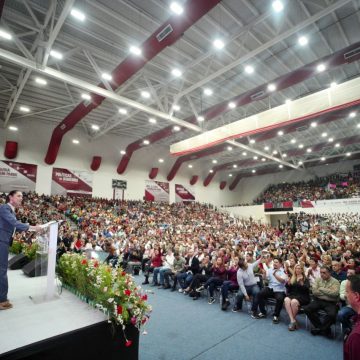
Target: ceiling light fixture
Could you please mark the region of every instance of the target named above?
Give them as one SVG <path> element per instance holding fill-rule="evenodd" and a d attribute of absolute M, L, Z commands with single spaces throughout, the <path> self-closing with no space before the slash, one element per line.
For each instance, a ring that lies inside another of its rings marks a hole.
<path fill-rule="evenodd" d="M 274 0 L 272 4 L 272 8 L 273 8 L 275 12 L 281 12 L 284 8 L 284 7 L 283 3 L 279 0 Z"/>
<path fill-rule="evenodd" d="M 176 68 L 174 68 L 171 72 L 173 76 L 177 77 L 181 77 L 182 75 L 182 71 L 180 69 Z"/>
<path fill-rule="evenodd" d="M 351 156 L 351 152 L 347 152 L 346 155 L 347 156 Z"/>
<path fill-rule="evenodd" d="M 9 126 L 8 129 L 12 131 L 18 131 L 18 128 L 15 126 Z"/>
<path fill-rule="evenodd" d="M 285 102 L 285 104 L 290 104 L 291 103 L 291 99 L 286 99 Z"/>
<path fill-rule="evenodd" d="M 269 84 L 267 88 L 268 90 L 268 91 L 272 92 L 276 90 L 276 85 L 274 84 Z"/>
<path fill-rule="evenodd" d="M 298 165 L 302 165 L 303 163 L 304 162 L 300 161 L 299 160 Z"/>
<path fill-rule="evenodd" d="M 250 142 L 252 144 L 254 144 L 256 142 L 255 139 L 250 139 L 249 143 Z"/>
<path fill-rule="evenodd" d="M 330 87 L 333 88 L 337 86 L 337 83 L 335 82 L 331 82 Z"/>
<path fill-rule="evenodd" d="M 112 80 L 112 76 L 111 75 L 107 73 L 103 73 L 101 76 L 104 80 L 109 81 L 111 81 Z"/>
<path fill-rule="evenodd" d="M 191 164 L 188 165 L 189 168 L 193 168 L 193 165 Z"/>
<path fill-rule="evenodd" d="M 328 134 L 325 132 L 324 132 L 320 135 L 323 137 L 327 137 Z"/>
<path fill-rule="evenodd" d="M 127 109 L 123 108 L 119 108 L 118 112 L 123 115 L 126 115 L 128 113 Z"/>
<path fill-rule="evenodd" d="M 304 46 L 308 44 L 308 38 L 305 36 L 300 36 L 298 39 L 298 43 L 302 46 Z"/>
<path fill-rule="evenodd" d="M 160 157 L 158 161 L 161 163 L 163 163 L 165 161 L 161 158 Z"/>
<path fill-rule="evenodd" d="M 144 140 L 143 141 L 144 146 L 145 145 L 149 145 L 150 143 L 150 141 L 146 139 Z"/>
<path fill-rule="evenodd" d="M 282 155 L 283 158 L 286 158 L 287 156 L 286 152 L 285 154 L 284 152 Z"/>
<path fill-rule="evenodd" d="M 328 141 L 329 142 L 333 142 L 335 140 L 333 138 L 329 138 Z"/>
<path fill-rule="evenodd" d="M 336 143 L 335 146 L 336 148 L 340 147 L 340 143 Z"/>
<path fill-rule="evenodd" d="M 303 144 L 300 144 L 299 143 L 298 148 L 302 149 L 304 146 Z"/>
<path fill-rule="evenodd" d="M 45 79 L 37 77 L 35 80 L 36 83 L 40 85 L 47 85 L 47 81 Z"/>
<path fill-rule="evenodd" d="M 310 149 L 309 147 L 306 151 L 308 152 L 306 153 L 311 153 L 312 151 L 311 147 Z"/>
<path fill-rule="evenodd" d="M 175 104 L 172 106 L 172 109 L 175 111 L 180 111 L 181 107 L 179 105 Z"/>
<path fill-rule="evenodd" d="M 237 165 L 235 164 L 234 163 L 233 168 L 237 168 Z"/>
<path fill-rule="evenodd" d="M 72 142 L 74 144 L 79 144 L 79 140 L 75 139 L 73 139 Z"/>
<path fill-rule="evenodd" d="M 256 156 L 254 156 L 253 159 L 256 160 L 259 158 Z"/>
<path fill-rule="evenodd" d="M 256 173 L 256 170 L 254 169 L 253 168 L 252 173 Z"/>
<path fill-rule="evenodd" d="M 122 150 L 120 152 L 121 155 L 125 155 L 126 153 L 126 151 Z"/>
<path fill-rule="evenodd" d="M 317 128 L 317 123 L 316 122 L 312 122 L 311 125 L 311 127 L 315 128 L 316 126 Z"/>
<path fill-rule="evenodd" d="M 216 164 L 217 162 L 217 160 L 215 159 L 211 161 L 213 162 L 211 163 Z"/>
<path fill-rule="evenodd" d="M 223 49 L 225 45 L 223 41 L 220 39 L 215 39 L 213 42 L 213 46 L 217 49 L 219 50 Z"/>
<path fill-rule="evenodd" d="M 205 88 L 204 90 L 204 94 L 207 96 L 211 96 L 213 94 L 213 90 L 209 88 Z"/>
<path fill-rule="evenodd" d="M 97 125 L 95 124 L 94 124 L 90 127 L 94 130 L 97 131 L 101 128 Z"/>
<path fill-rule="evenodd" d="M 79 10 L 75 8 L 74 7 L 71 11 L 71 15 L 75 18 L 80 21 L 84 21 L 85 19 L 86 18 L 84 13 L 83 13 Z"/>
<path fill-rule="evenodd" d="M 29 111 L 30 113 L 30 108 L 26 106 L 20 106 L 20 111 L 28 113 Z"/>
<path fill-rule="evenodd" d="M 82 99 L 90 101 L 91 100 L 91 96 L 88 94 L 84 93 L 82 94 L 81 95 Z"/>
<path fill-rule="evenodd" d="M 281 164 L 280 163 L 279 168 L 283 168 L 283 165 Z"/>
<path fill-rule="evenodd" d="M 227 149 L 228 151 L 232 151 L 234 149 L 230 146 L 228 146 Z"/>
<path fill-rule="evenodd" d="M 237 105 L 233 102 L 229 102 L 228 106 L 229 108 L 234 109 L 236 106 Z"/>
<path fill-rule="evenodd" d="M 279 154 L 278 153 L 277 149 L 276 151 L 275 149 L 272 153 L 275 155 Z"/>
<path fill-rule="evenodd" d="M 264 162 L 267 160 L 264 158 L 262 158 L 261 161 Z"/>
<path fill-rule="evenodd" d="M 320 157 L 322 158 L 319 160 L 324 161 L 327 159 L 325 157 Z"/>
<path fill-rule="evenodd" d="M 157 120 L 154 118 L 149 118 L 149 122 L 153 124 L 156 124 Z"/>
<path fill-rule="evenodd" d="M 150 98 L 150 93 L 147 91 L 141 91 L 141 96 L 146 99 Z"/>
<path fill-rule="evenodd" d="M 285 135 L 284 134 L 284 132 L 280 130 L 279 132 L 278 130 L 278 135 L 281 136 Z"/>
<path fill-rule="evenodd" d="M 130 46 L 130 49 L 129 49 L 131 53 L 137 56 L 139 56 L 143 53 L 142 52 L 141 48 L 140 48 L 136 46 Z"/>
<path fill-rule="evenodd" d="M 292 138 L 290 142 L 293 144 L 297 143 L 296 142 L 296 139 L 293 138 L 293 140 Z"/>
<path fill-rule="evenodd" d="M 247 152 L 242 152 L 243 157 L 244 156 L 247 156 Z"/>
<path fill-rule="evenodd" d="M 63 55 L 59 52 L 55 50 L 51 50 L 50 52 L 50 56 L 51 56 L 56 59 L 61 60 L 63 59 Z"/>
<path fill-rule="evenodd" d="M 349 116 L 350 118 L 354 118 L 356 116 L 356 112 L 350 112 Z"/>
<path fill-rule="evenodd" d="M 321 63 L 322 64 L 317 65 L 317 71 L 319 72 L 323 72 L 326 68 L 325 64 Z"/>
<path fill-rule="evenodd" d="M 175 125 L 173 128 L 174 131 L 180 131 L 180 126 Z"/>
<path fill-rule="evenodd" d="M 182 6 L 180 4 L 176 2 L 172 2 L 170 6 L 170 10 L 174 13 L 178 15 L 181 15 L 182 14 L 184 10 Z"/>
<path fill-rule="evenodd" d="M 254 67 L 250 65 L 245 66 L 245 69 L 244 69 L 247 74 L 253 74 L 254 72 Z"/>
<path fill-rule="evenodd" d="M 205 120 L 203 116 L 198 116 L 197 119 L 197 121 L 202 122 Z"/>
<path fill-rule="evenodd" d="M 5 31 L 0 29 L 0 38 L 2 38 L 6 40 L 10 40 L 12 39 L 12 35 L 9 33 Z"/>

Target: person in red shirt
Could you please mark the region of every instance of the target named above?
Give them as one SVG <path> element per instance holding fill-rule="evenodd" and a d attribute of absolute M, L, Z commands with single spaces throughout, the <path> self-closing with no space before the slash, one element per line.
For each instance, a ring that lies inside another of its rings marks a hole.
<path fill-rule="evenodd" d="M 344 360 L 358 360 L 360 355 L 360 275 L 353 275 L 348 277 L 348 280 L 346 284 L 346 294 L 347 300 L 349 304 L 357 314 L 354 318 L 354 325 L 352 331 L 344 343 Z"/>

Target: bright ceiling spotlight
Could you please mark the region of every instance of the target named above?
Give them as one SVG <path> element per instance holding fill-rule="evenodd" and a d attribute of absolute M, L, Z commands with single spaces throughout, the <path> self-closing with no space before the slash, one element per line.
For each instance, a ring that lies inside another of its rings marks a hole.
<path fill-rule="evenodd" d="M 234 163 L 233 168 L 237 168 L 237 165 L 235 164 Z"/>
<path fill-rule="evenodd" d="M 82 94 L 81 95 L 82 99 L 89 101 L 91 100 L 91 96 L 88 94 L 84 93 Z"/>
<path fill-rule="evenodd" d="M 150 141 L 145 139 L 144 141 L 143 139 L 143 144 L 145 145 L 149 145 L 150 143 Z"/>
<path fill-rule="evenodd" d="M 327 159 L 325 157 L 321 157 L 321 161 L 325 161 Z"/>
<path fill-rule="evenodd" d="M 254 72 L 254 67 L 250 65 L 245 66 L 245 69 L 244 69 L 247 74 L 253 74 Z"/>
<path fill-rule="evenodd" d="M 12 131 L 18 131 L 18 128 L 15 126 L 9 126 L 8 129 Z"/>
<path fill-rule="evenodd" d="M 356 116 L 356 112 L 350 112 L 349 116 L 350 118 L 354 118 Z"/>
<path fill-rule="evenodd" d="M 250 139 L 249 143 L 250 142 L 252 144 L 254 144 L 256 142 L 255 139 Z"/>
<path fill-rule="evenodd" d="M 74 7 L 71 11 L 71 15 L 75 18 L 80 21 L 84 21 L 85 19 L 86 18 L 84 13 L 79 10 L 75 8 Z"/>
<path fill-rule="evenodd" d="M 230 146 L 228 146 L 227 149 L 228 151 L 232 151 L 234 149 Z"/>
<path fill-rule="evenodd" d="M 118 112 L 123 115 L 126 115 L 128 113 L 127 109 L 123 108 L 119 108 Z"/>
<path fill-rule="evenodd" d="M 184 10 L 182 6 L 180 4 L 176 2 L 172 2 L 170 6 L 170 10 L 174 13 L 178 15 L 181 15 L 182 14 Z"/>
<path fill-rule="evenodd" d="M 36 83 L 40 85 L 47 85 L 47 81 L 45 79 L 37 77 L 35 80 Z"/>
<path fill-rule="evenodd" d="M 301 149 L 305 146 L 302 144 L 300 144 L 297 146 Z"/>
<path fill-rule="evenodd" d="M 180 126 L 175 125 L 173 128 L 174 131 L 180 131 Z"/>
<path fill-rule="evenodd" d="M 217 160 L 215 159 L 211 161 L 213 162 L 211 163 L 216 164 L 217 162 Z"/>
<path fill-rule="evenodd" d="M 141 91 L 141 96 L 146 99 L 150 98 L 150 93 L 147 91 Z"/>
<path fill-rule="evenodd" d="M 281 12 L 284 8 L 284 7 L 283 3 L 279 0 L 275 0 L 274 2 L 273 0 L 272 6 L 275 12 Z"/>
<path fill-rule="evenodd" d="M 253 168 L 252 173 L 256 173 L 256 170 L 254 169 Z"/>
<path fill-rule="evenodd" d="M 327 137 L 328 134 L 325 132 L 324 132 L 320 135 L 323 137 Z"/>
<path fill-rule="evenodd" d="M 347 152 L 346 155 L 347 157 L 351 156 L 351 152 Z"/>
<path fill-rule="evenodd" d="M 324 64 L 320 63 L 322 64 L 317 65 L 317 71 L 319 72 L 323 72 L 326 68 L 325 64 Z"/>
<path fill-rule="evenodd" d="M 281 136 L 285 135 L 284 134 L 284 132 L 280 130 L 279 132 L 278 130 L 278 135 Z"/>
<path fill-rule="evenodd" d="M 283 168 L 283 165 L 281 164 L 280 163 L 279 168 Z"/>
<path fill-rule="evenodd" d="M 126 153 L 126 151 L 122 150 L 120 152 L 121 155 L 125 155 Z"/>
<path fill-rule="evenodd" d="M 245 156 L 247 155 L 247 152 L 242 152 L 242 155 Z"/>
<path fill-rule="evenodd" d="M 140 48 L 136 46 L 130 46 L 130 49 L 129 49 L 131 53 L 137 56 L 139 56 L 143 53 L 142 52 L 141 48 Z"/>
<path fill-rule="evenodd" d="M 236 106 L 237 105 L 233 102 L 229 102 L 228 106 L 230 109 L 234 109 Z"/>
<path fill-rule="evenodd" d="M 267 88 L 268 90 L 268 91 L 272 92 L 276 90 L 276 85 L 274 84 L 269 84 Z"/>
<path fill-rule="evenodd" d="M 227 176 L 232 177 L 233 175 L 231 173 Z"/>
<path fill-rule="evenodd" d="M 204 90 L 204 94 L 207 96 L 211 96 L 213 94 L 213 90 L 209 88 L 205 88 Z"/>
<path fill-rule="evenodd" d="M 182 71 L 180 69 L 176 68 L 174 68 L 171 72 L 174 77 L 181 77 L 182 75 Z"/>
<path fill-rule="evenodd" d="M 79 144 L 79 140 L 75 139 L 73 139 L 72 142 L 74 144 Z"/>
<path fill-rule="evenodd" d="M 302 36 L 298 38 L 298 43 L 302 46 L 306 46 L 308 43 L 308 38 L 306 36 Z"/>
<path fill-rule="evenodd" d="M 161 158 L 160 157 L 158 161 L 161 163 L 163 163 L 165 161 Z"/>
<path fill-rule="evenodd" d="M 56 59 L 61 60 L 63 59 L 63 55 L 59 52 L 55 50 L 51 50 L 50 52 L 50 56 L 51 56 Z"/>
<path fill-rule="evenodd" d="M 107 81 L 111 81 L 112 80 L 112 76 L 111 75 L 107 73 L 104 73 L 101 75 L 103 79 Z"/>
<path fill-rule="evenodd" d="M 175 111 L 180 111 L 181 107 L 179 105 L 175 104 L 172 106 L 172 109 Z"/>
<path fill-rule="evenodd" d="M 203 116 L 198 116 L 197 119 L 197 121 L 202 122 L 205 120 Z"/>
<path fill-rule="evenodd" d="M 189 163 L 188 168 L 193 168 L 193 166 L 194 165 L 190 164 Z"/>
<path fill-rule="evenodd" d="M 26 106 L 20 106 L 19 110 L 20 108 L 20 111 L 27 113 L 30 112 L 30 108 Z"/>
<path fill-rule="evenodd" d="M 311 127 L 315 128 L 316 126 L 317 128 L 317 123 L 316 122 L 312 122 L 311 125 Z"/>
<path fill-rule="evenodd" d="M 290 142 L 293 144 L 297 143 L 296 142 L 296 139 L 293 138 L 293 140 L 292 138 Z"/>
<path fill-rule="evenodd" d="M 219 50 L 223 49 L 225 45 L 223 41 L 220 39 L 215 39 L 213 42 L 213 46 L 217 49 Z"/>
<path fill-rule="evenodd" d="M 9 33 L 5 31 L 0 29 L 0 38 L 2 38 L 6 40 L 10 40 L 12 39 L 12 35 Z"/>
<path fill-rule="evenodd" d="M 309 147 L 306 151 L 308 152 L 306 153 L 311 153 L 312 151 L 311 147 L 310 149 Z"/>
<path fill-rule="evenodd" d="M 155 118 L 149 118 L 149 122 L 153 124 L 155 124 L 157 122 Z"/>
<path fill-rule="evenodd" d="M 97 125 L 95 124 L 94 124 L 91 126 L 92 130 L 97 131 L 101 128 Z"/>

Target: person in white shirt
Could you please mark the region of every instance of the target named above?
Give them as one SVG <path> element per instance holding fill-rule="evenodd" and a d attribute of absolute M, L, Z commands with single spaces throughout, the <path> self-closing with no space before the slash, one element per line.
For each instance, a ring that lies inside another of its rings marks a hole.
<path fill-rule="evenodd" d="M 273 318 L 273 323 L 278 325 L 279 321 L 279 316 L 284 303 L 285 295 L 285 284 L 288 279 L 282 266 L 282 259 L 276 256 L 273 260 L 273 268 L 269 268 L 266 272 L 266 276 L 269 281 L 268 285 L 258 293 L 257 298 L 259 306 L 260 312 L 256 315 L 252 315 L 253 318 L 260 319 L 266 317 L 265 302 L 267 298 L 276 298 L 276 303 Z"/>
<path fill-rule="evenodd" d="M 306 269 L 305 276 L 309 279 L 310 285 L 311 288 L 316 279 L 320 278 L 320 268 L 318 265 L 318 260 L 313 258 L 312 257 L 309 261 L 310 267 Z"/>
<path fill-rule="evenodd" d="M 163 266 L 155 268 L 153 273 L 154 283 L 157 283 L 157 279 L 158 273 L 160 276 L 159 284 L 159 288 L 164 288 L 164 273 L 168 270 L 172 268 L 174 264 L 174 255 L 172 249 L 168 249 L 166 255 L 163 259 Z"/>

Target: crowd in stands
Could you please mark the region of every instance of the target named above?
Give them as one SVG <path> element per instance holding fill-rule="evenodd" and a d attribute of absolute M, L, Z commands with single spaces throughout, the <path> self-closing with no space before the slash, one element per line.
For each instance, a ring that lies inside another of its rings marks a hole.
<path fill-rule="evenodd" d="M 261 204 L 269 202 L 274 203 L 279 202 L 290 201 L 299 203 L 305 200 L 311 200 L 309 201 L 336 199 L 356 197 L 360 197 L 360 182 L 358 178 L 354 178 L 352 173 L 347 174 L 336 174 L 324 177 L 320 177 L 306 182 L 304 181 L 293 183 L 282 183 L 269 186 L 254 202 L 254 204 Z"/>
<path fill-rule="evenodd" d="M 262 319 L 269 315 L 267 305 L 269 297 L 275 299 L 272 322 L 279 323 L 281 310 L 285 309 L 289 319 L 289 331 L 295 331 L 299 325 L 297 318 L 300 310 L 305 312 L 313 325 L 312 334 L 329 336 L 331 326 L 337 319 L 342 322 L 345 333 L 351 328 L 352 309 L 346 305 L 345 283 L 348 277 L 360 271 L 360 214 L 305 215 L 301 213 L 289 216 L 288 221 L 275 227 L 250 221 L 236 219 L 209 206 L 197 203 L 183 204 L 172 204 L 138 201 L 121 201 L 76 197 L 44 196 L 30 194 L 25 198 L 22 213 L 17 216 L 25 216 L 36 224 L 35 217 L 40 216 L 48 220 L 54 217 L 59 219 L 65 216 L 69 220 L 60 226 L 58 242 L 58 257 L 67 251 L 81 252 L 86 250 L 103 251 L 107 253 L 106 262 L 114 266 L 120 266 L 136 275 L 141 271 L 144 277 L 144 286 L 152 286 L 160 290 L 177 291 L 195 300 L 207 295 L 209 306 L 216 301 L 217 291 L 221 294 L 223 311 L 227 311 L 231 303 L 230 294 L 235 297 L 232 308 L 233 313 L 242 311 L 244 301 L 248 303 L 253 319 Z M 318 312 L 321 308 L 326 314 L 325 319 L 320 319 Z"/>

